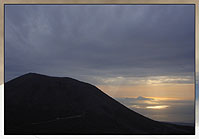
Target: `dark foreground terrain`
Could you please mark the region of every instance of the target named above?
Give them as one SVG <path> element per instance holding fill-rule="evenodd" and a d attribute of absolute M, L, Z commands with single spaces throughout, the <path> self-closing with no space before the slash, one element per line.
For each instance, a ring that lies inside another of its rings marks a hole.
<path fill-rule="evenodd" d="M 35 134 L 39 135 L 43 134 L 48 135 L 63 135 L 96 134 L 98 135 L 103 134 L 125 134 L 140 135 L 144 134 L 169 135 L 167 134 L 175 135 L 180 134 L 185 135 L 194 134 L 195 130 L 193 127 L 187 126 L 183 126 L 160 122 L 155 121 L 141 115 L 129 109 L 110 97 L 94 86 L 71 78 L 63 77 L 51 77 L 33 73 L 29 73 L 12 80 L 5 84 L 5 126 L 4 130 L 6 135 L 31 135 Z"/>

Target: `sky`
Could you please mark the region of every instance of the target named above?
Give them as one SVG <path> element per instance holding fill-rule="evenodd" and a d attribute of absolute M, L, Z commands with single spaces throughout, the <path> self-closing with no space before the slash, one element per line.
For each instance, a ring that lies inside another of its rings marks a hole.
<path fill-rule="evenodd" d="M 94 85 L 129 108 L 155 120 L 177 122 L 194 122 L 194 23 L 194 5 L 5 5 L 5 82 L 26 73 L 32 72 L 54 76 L 67 77 L 71 77 Z"/>

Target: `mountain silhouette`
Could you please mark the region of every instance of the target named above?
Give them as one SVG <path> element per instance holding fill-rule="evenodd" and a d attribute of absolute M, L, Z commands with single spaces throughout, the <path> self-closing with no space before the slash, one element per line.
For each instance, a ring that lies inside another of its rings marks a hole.
<path fill-rule="evenodd" d="M 183 134 L 181 135 L 194 134 L 194 127 L 184 126 L 160 122 L 152 120 L 137 113 L 121 104 L 94 86 L 90 84 L 66 77 L 53 77 L 32 73 L 28 73 L 5 83 L 4 103 L 5 108 L 4 109 L 5 113 L 4 118 L 4 130 L 6 135 L 83 135 L 88 134 L 99 135 L 114 134 L 147 135 L 166 135 L 170 134 L 174 135 Z"/>

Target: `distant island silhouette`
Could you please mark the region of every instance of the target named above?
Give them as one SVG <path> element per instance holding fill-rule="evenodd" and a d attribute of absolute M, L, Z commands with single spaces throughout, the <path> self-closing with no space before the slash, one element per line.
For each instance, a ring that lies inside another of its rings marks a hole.
<path fill-rule="evenodd" d="M 140 114 L 126 107 L 103 92 L 93 85 L 70 78 L 66 77 L 54 77 L 33 73 L 28 73 L 5 83 L 4 103 L 5 105 L 4 126 L 5 135 L 108 135 L 180 135 L 191 135 L 195 134 L 195 128 L 190 126 L 185 126 L 155 121 Z"/>

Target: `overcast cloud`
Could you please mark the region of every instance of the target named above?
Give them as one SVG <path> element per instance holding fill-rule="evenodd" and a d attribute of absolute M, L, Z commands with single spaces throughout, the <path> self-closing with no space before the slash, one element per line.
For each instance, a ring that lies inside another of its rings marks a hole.
<path fill-rule="evenodd" d="M 155 76 L 173 76 L 191 78 L 187 82 L 193 81 L 193 77 L 194 65 L 194 5 L 56 5 L 5 5 L 5 79 L 7 81 L 28 72 L 34 72 L 56 76 L 66 76 L 76 78 L 84 81 L 88 81 L 94 84 L 100 83 L 99 78 L 113 78 L 120 77 L 141 78 Z"/>

